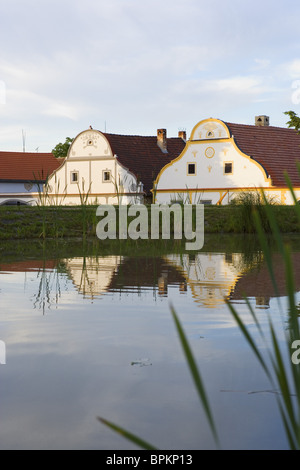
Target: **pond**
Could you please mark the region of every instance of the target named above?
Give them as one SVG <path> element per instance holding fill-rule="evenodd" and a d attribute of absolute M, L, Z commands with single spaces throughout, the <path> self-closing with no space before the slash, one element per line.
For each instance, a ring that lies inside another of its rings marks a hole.
<path fill-rule="evenodd" d="M 161 449 L 172 450 L 215 449 L 215 443 L 190 375 L 170 310 L 171 304 L 175 308 L 188 339 L 204 381 L 223 449 L 284 449 L 288 446 L 276 401 L 276 394 L 233 319 L 225 300 L 230 300 L 253 333 L 255 328 L 243 295 L 247 295 L 261 324 L 265 329 L 270 315 L 282 339 L 285 326 L 286 297 L 283 262 L 274 250 L 273 261 L 277 276 L 280 298 L 275 296 L 264 259 L 256 240 L 212 235 L 201 251 L 196 253 L 161 252 L 157 255 L 114 250 L 110 253 L 65 241 L 54 249 L 40 243 L 31 249 L 27 243 L 2 246 L 0 254 L 0 339 L 6 346 L 6 362 L 0 365 L 0 449 L 66 449 L 131 450 L 137 447 L 102 424 L 97 417 L 103 417 L 125 428 Z M 296 301 L 300 305 L 300 239 L 294 238 L 292 242 L 296 284 Z"/>

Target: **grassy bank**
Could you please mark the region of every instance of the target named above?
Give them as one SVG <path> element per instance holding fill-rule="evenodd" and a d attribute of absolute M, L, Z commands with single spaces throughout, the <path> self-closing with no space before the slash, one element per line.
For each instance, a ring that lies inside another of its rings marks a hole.
<path fill-rule="evenodd" d="M 96 206 L 54 207 L 0 206 L 0 240 L 49 239 L 55 239 L 76 238 L 83 239 L 96 237 L 96 227 L 101 218 L 96 216 Z M 206 206 L 204 213 L 204 230 L 206 234 L 213 233 L 255 233 L 255 227 L 252 218 L 252 209 L 237 205 L 235 206 Z M 300 225 L 295 206 L 278 206 L 272 207 L 279 228 L 282 233 L 296 233 L 300 231 Z M 264 220 L 264 207 L 259 207 L 262 221 Z"/>

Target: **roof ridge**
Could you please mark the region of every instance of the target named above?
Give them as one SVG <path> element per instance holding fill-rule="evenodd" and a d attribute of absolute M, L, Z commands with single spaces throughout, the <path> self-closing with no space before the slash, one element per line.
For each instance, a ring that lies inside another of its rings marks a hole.
<path fill-rule="evenodd" d="M 29 156 L 36 155 L 45 155 L 50 156 L 50 155 L 54 156 L 55 155 L 51 152 L 30 152 L 16 151 L 12 151 L 0 150 L 0 154 L 7 154 L 22 155 L 26 156 L 31 155 Z"/>
<path fill-rule="evenodd" d="M 109 133 L 100 131 L 104 136 L 108 136 L 123 137 L 148 138 L 157 139 L 157 136 L 155 135 L 148 135 L 130 134 L 121 134 Z M 167 139 L 181 139 L 181 137 L 177 136 L 173 136 L 169 137 L 167 135 Z"/>
<path fill-rule="evenodd" d="M 238 126 L 240 127 L 244 126 L 245 127 L 257 128 L 262 129 L 272 129 L 290 131 L 294 131 L 297 129 L 292 128 L 276 126 L 270 126 L 272 125 L 266 126 L 258 126 L 254 124 L 236 123 L 224 121 L 225 124 L 229 126 L 232 125 Z"/>

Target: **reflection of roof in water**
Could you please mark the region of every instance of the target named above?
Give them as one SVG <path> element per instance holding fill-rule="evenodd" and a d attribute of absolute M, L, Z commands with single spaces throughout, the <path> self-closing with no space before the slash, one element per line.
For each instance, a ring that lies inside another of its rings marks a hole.
<path fill-rule="evenodd" d="M 149 290 L 157 291 L 160 295 L 168 296 L 168 286 L 177 286 L 181 292 L 186 292 L 188 285 L 195 302 L 206 307 L 215 307 L 219 304 L 224 303 L 224 298 L 231 300 L 242 300 L 244 296 L 256 298 L 257 305 L 268 305 L 270 298 L 276 296 L 267 266 L 266 261 L 258 261 L 246 266 L 242 263 L 242 254 L 213 253 L 200 253 L 194 256 L 169 255 L 164 257 L 129 257 L 124 258 L 120 256 L 92 257 L 84 258 L 80 257 L 63 260 L 24 260 L 0 264 L 0 272 L 53 271 L 60 263 L 64 264 L 69 276 L 77 290 L 88 298 L 94 298 L 108 292 L 139 292 Z M 280 297 L 286 295 L 284 262 L 280 254 L 273 254 L 272 259 L 273 267 Z M 293 252 L 292 259 L 294 268 L 295 290 L 300 292 L 300 253 Z"/>
<path fill-rule="evenodd" d="M 96 257 L 88 256 L 86 257 L 76 257 L 62 260 L 65 266 L 69 276 L 77 290 L 86 298 L 90 298 L 92 299 L 99 296 L 108 291 L 108 287 L 111 279 L 114 275 L 122 261 L 122 256 L 114 256 Z"/>
<path fill-rule="evenodd" d="M 238 279 L 230 296 L 230 300 L 240 300 L 245 296 L 249 297 L 266 298 L 275 297 L 276 295 L 266 261 L 264 261 L 246 273 Z M 280 254 L 277 253 L 272 255 L 272 263 L 277 286 L 278 292 L 280 296 L 286 296 L 285 268 L 283 259 Z M 292 255 L 292 261 L 294 272 L 295 290 L 300 292 L 300 253 L 294 252 Z"/>
<path fill-rule="evenodd" d="M 224 298 L 228 298 L 231 291 L 236 282 L 238 276 L 242 274 L 243 264 L 241 263 L 242 257 L 242 253 L 234 253 L 229 255 L 226 253 L 220 253 L 200 252 L 193 255 L 185 254 L 181 256 L 175 255 L 168 255 L 166 258 L 170 264 L 176 266 L 184 276 L 191 290 L 192 296 L 195 302 L 203 307 L 214 308 L 218 305 L 224 304 Z"/>
<path fill-rule="evenodd" d="M 0 272 L 26 272 L 30 271 L 49 270 L 53 270 L 57 265 L 57 260 L 26 260 L 22 261 L 17 261 L 10 263 L 0 263 Z"/>
<path fill-rule="evenodd" d="M 184 275 L 177 269 L 160 257 L 137 257 L 133 258 L 125 258 L 112 278 L 108 288 L 109 291 L 117 291 L 126 290 L 127 292 L 131 290 L 154 288 L 158 287 L 159 291 L 167 291 L 167 286 L 176 285 L 182 287 L 186 282 Z"/>

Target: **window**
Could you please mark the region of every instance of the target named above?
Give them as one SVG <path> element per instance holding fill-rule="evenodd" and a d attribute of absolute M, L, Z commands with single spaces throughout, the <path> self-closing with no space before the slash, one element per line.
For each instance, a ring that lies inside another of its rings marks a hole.
<path fill-rule="evenodd" d="M 103 174 L 102 176 L 103 182 L 110 182 L 111 180 L 111 172 L 109 170 L 105 170 L 104 172 L 103 170 Z"/>
<path fill-rule="evenodd" d="M 225 162 L 224 165 L 224 173 L 227 174 L 232 174 L 232 162 Z"/>
<path fill-rule="evenodd" d="M 79 173 L 76 171 L 72 171 L 71 174 L 71 183 L 78 183 L 79 179 Z"/>
<path fill-rule="evenodd" d="M 196 173 L 196 164 L 194 163 L 188 163 L 188 175 L 195 175 Z"/>

